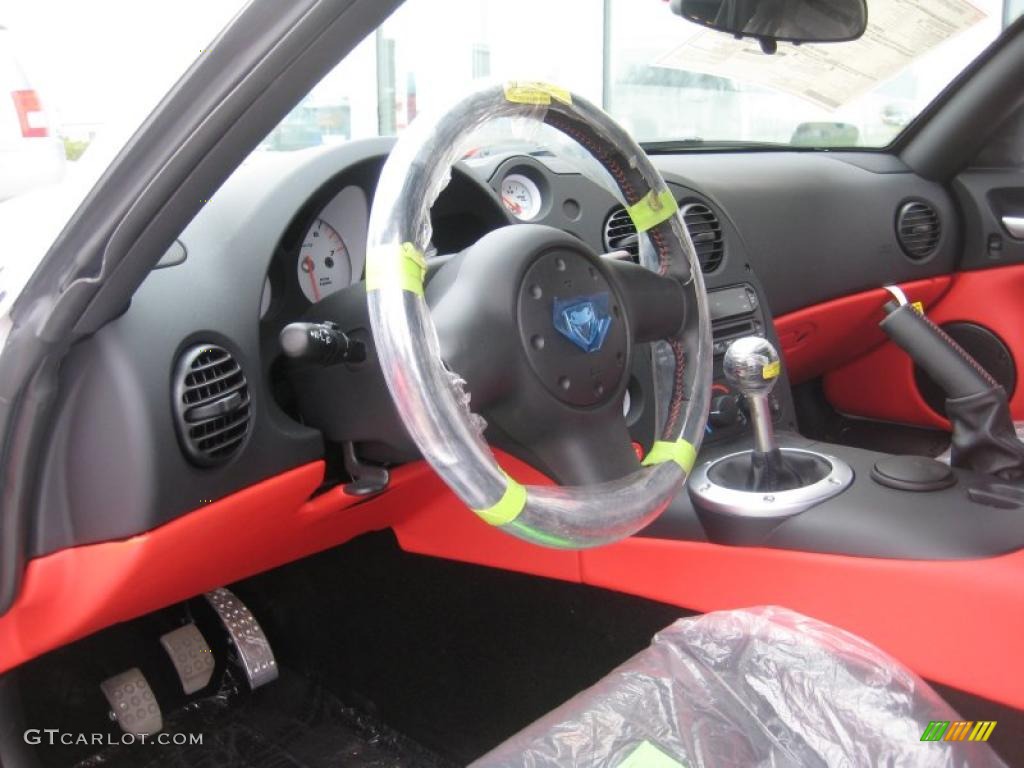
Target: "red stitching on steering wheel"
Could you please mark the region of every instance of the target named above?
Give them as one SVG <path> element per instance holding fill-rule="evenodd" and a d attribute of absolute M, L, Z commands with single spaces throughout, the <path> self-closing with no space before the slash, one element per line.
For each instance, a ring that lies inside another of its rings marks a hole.
<path fill-rule="evenodd" d="M 550 110 L 545 119 L 547 123 L 575 140 L 587 149 L 612 175 L 622 192 L 627 204 L 635 204 L 641 197 L 629 181 L 624 170 L 610 153 L 604 147 L 562 115 Z M 675 424 L 678 420 L 685 397 L 685 353 L 679 341 L 674 339 L 669 341 L 676 362 L 674 379 L 668 415 L 662 437 L 671 438 Z M 659 226 L 647 231 L 658 254 L 660 275 L 667 275 L 670 265 L 670 249 Z"/>

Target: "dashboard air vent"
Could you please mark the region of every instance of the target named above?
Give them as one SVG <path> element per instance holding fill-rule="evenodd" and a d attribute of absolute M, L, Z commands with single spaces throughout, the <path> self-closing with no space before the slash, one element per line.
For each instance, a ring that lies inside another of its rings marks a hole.
<path fill-rule="evenodd" d="M 717 268 L 723 259 L 724 247 L 722 232 L 718 219 L 708 206 L 701 203 L 689 203 L 682 207 L 683 219 L 693 241 L 703 272 L 708 273 Z M 604 241 L 606 251 L 626 250 L 637 260 L 639 252 L 639 242 L 637 232 L 626 210 L 620 206 L 613 210 L 605 224 Z"/>
<path fill-rule="evenodd" d="M 698 259 L 703 272 L 708 273 L 713 271 L 721 264 L 724 254 L 724 247 L 722 231 L 718 218 L 708 206 L 702 203 L 693 202 L 683 205 L 681 212 L 683 219 L 697 253 Z"/>
<path fill-rule="evenodd" d="M 896 232 L 900 245 L 906 255 L 913 260 L 921 260 L 933 254 L 941 237 L 941 224 L 937 211 L 928 203 L 917 201 L 904 204 L 897 213 Z"/>
<path fill-rule="evenodd" d="M 246 377 L 240 366 L 228 351 L 217 345 L 194 345 L 183 352 L 175 367 L 173 383 L 173 411 L 182 448 L 188 459 L 199 466 L 210 467 L 222 464 L 236 454 L 243 444 L 251 426 L 251 405 Z"/>
<path fill-rule="evenodd" d="M 639 241 L 636 229 L 625 208 L 619 206 L 614 209 L 605 223 L 604 236 L 604 244 L 607 252 L 626 250 L 632 255 L 634 262 L 639 258 Z"/>

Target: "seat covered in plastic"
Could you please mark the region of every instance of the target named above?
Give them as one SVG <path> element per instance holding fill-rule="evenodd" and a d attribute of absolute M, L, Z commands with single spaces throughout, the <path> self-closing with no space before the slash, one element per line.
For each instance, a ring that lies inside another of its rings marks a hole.
<path fill-rule="evenodd" d="M 651 645 L 597 683 L 480 759 L 478 766 L 624 766 L 628 768 L 795 766 L 802 768 L 850 766 L 1003 766 L 988 743 L 966 740 L 922 741 L 931 721 L 955 722 L 961 719 L 922 679 L 874 646 L 848 632 L 782 608 L 761 608 L 718 612 L 678 621 L 655 636 Z"/>

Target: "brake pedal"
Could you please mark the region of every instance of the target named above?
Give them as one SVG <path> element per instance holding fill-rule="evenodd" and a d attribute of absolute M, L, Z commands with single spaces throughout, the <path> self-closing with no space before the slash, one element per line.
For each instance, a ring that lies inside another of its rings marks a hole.
<path fill-rule="evenodd" d="M 124 733 L 138 735 L 152 735 L 162 730 L 163 726 L 161 711 L 152 690 L 139 668 L 133 668 L 101 682 L 100 687 L 111 708 L 111 718 L 117 722 Z"/>
<path fill-rule="evenodd" d="M 251 612 L 236 595 L 226 588 L 219 588 L 211 592 L 205 593 L 205 597 L 223 623 L 237 652 L 238 658 L 244 670 L 251 689 L 255 689 L 278 678 L 278 669 L 269 641 Z"/>
<path fill-rule="evenodd" d="M 208 685 L 214 672 L 215 660 L 208 643 L 194 623 L 189 623 L 160 637 L 161 644 L 172 661 L 186 695 L 192 694 Z"/>

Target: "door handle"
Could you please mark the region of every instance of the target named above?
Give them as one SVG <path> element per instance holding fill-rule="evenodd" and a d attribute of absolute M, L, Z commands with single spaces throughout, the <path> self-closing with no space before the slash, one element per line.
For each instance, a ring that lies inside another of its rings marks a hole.
<path fill-rule="evenodd" d="M 1018 239 L 1024 239 L 1024 215 L 1018 216 L 1004 215 L 1002 218 L 1002 223 L 1011 236 Z"/>

